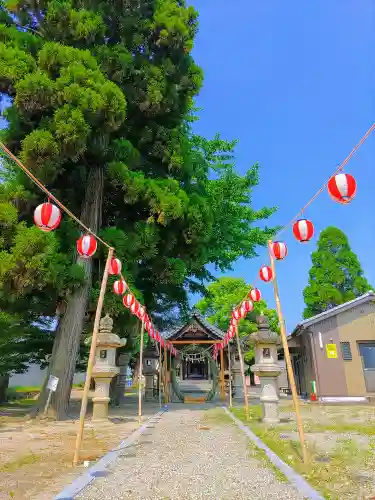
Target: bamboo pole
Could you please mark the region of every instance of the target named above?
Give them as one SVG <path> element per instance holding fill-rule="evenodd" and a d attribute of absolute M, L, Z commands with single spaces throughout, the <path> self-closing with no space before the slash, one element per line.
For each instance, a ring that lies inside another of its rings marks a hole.
<path fill-rule="evenodd" d="M 144 337 L 144 318 L 142 321 L 141 329 L 140 348 L 139 369 L 138 393 L 138 414 L 139 424 L 143 423 L 142 422 L 142 386 L 143 364 L 143 359 Z"/>
<path fill-rule="evenodd" d="M 241 346 L 238 331 L 238 327 L 236 327 L 236 335 L 238 351 L 240 364 L 241 373 L 243 384 L 244 395 L 245 411 L 246 420 L 249 420 L 249 411 L 248 396 L 247 391 L 245 374 L 244 363 Z"/>
<path fill-rule="evenodd" d="M 79 455 L 82 443 L 84 428 L 84 424 L 87 408 L 88 398 L 95 356 L 97 340 L 101 316 L 105 294 L 108 277 L 110 263 L 113 256 L 114 249 L 109 247 L 105 268 L 103 273 L 100 291 L 95 316 L 90 350 L 83 394 L 81 404 L 79 424 L 79 429 L 77 435 L 74 455 L 73 460 L 73 465 L 76 466 L 79 459 Z"/>
<path fill-rule="evenodd" d="M 291 387 L 293 402 L 297 420 L 298 430 L 303 462 L 306 464 L 308 460 L 307 452 L 304 433 L 302 420 L 300 410 L 299 400 L 298 398 L 293 370 L 287 341 L 285 325 L 281 308 L 276 272 L 275 261 L 271 249 L 272 241 L 268 240 L 268 248 L 273 278 L 274 293 L 280 328 L 281 337 L 283 346 L 285 359 L 287 367 L 288 376 Z"/>
<path fill-rule="evenodd" d="M 224 384 L 225 386 L 224 371 L 224 348 L 220 350 L 220 380 L 220 398 L 221 400 L 225 400 L 225 389 Z"/>
<path fill-rule="evenodd" d="M 230 340 L 228 343 L 228 363 L 229 381 L 229 407 L 232 408 L 232 378 L 231 359 L 231 353 Z"/>
<path fill-rule="evenodd" d="M 168 386 L 167 378 L 168 368 L 167 364 L 168 360 L 167 355 L 167 349 L 165 345 L 164 347 L 164 403 L 166 404 L 168 401 L 168 389 L 167 384 Z"/>
<path fill-rule="evenodd" d="M 162 377 L 162 350 L 160 344 L 159 347 L 159 386 L 158 390 L 159 406 L 161 409 L 161 395 Z"/>

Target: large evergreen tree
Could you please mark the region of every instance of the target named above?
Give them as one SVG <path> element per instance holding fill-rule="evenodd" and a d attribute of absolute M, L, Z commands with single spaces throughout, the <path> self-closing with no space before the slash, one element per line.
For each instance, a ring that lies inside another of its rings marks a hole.
<path fill-rule="evenodd" d="M 351 300 L 369 291 L 371 287 L 363 275 L 363 271 L 359 261 L 356 255 L 351 249 L 346 235 L 339 229 L 335 227 L 329 227 L 321 232 L 317 245 L 317 249 L 312 255 L 312 266 L 309 272 L 309 283 L 303 293 L 306 307 L 304 311 L 304 317 L 308 318 L 328 310 L 336 306 Z"/>
<path fill-rule="evenodd" d="M 197 13 L 182 0 L 102 1 L 10 0 L 2 9 L 0 32 L 0 89 L 13 100 L 6 114 L 9 125 L 2 139 L 46 185 L 57 196 L 91 228 L 115 246 L 118 257 L 122 260 L 124 274 L 157 322 L 187 305 L 187 292 L 201 290 L 204 280 L 212 278 L 205 265 L 212 263 L 224 271 L 238 256 L 253 257 L 255 245 L 263 245 L 273 232 L 269 228 L 262 230 L 252 225 L 272 213 L 272 209 L 253 210 L 250 205 L 252 188 L 258 183 L 258 168 L 254 165 L 243 178 L 235 172 L 233 152 L 235 144 L 216 138 L 210 141 L 193 135 L 189 125 L 192 102 L 201 85 L 202 74 L 190 55 L 197 26 Z M 0 307 L 13 314 L 28 311 L 24 324 L 31 325 L 37 316 L 54 316 L 57 304 L 63 304 L 49 370 L 61 379 L 51 404 L 58 418 L 65 418 L 82 331 L 88 330 L 95 306 L 104 257 L 101 248 L 95 259 L 84 261 L 73 254 L 74 243 L 80 233 L 73 223 L 66 219 L 54 234 L 37 235 L 31 226 L 33 207 L 45 199 L 26 177 L 7 162 L 7 180 L 0 189 L 0 201 L 12 208 L 8 236 L 0 248 Z M 122 334 L 129 317 L 117 297 L 107 294 L 105 307 L 116 319 L 116 328 Z M 41 264 L 33 260 L 33 272 L 27 273 L 27 261 L 34 248 L 27 239 L 39 238 L 35 253 L 40 254 Z M 21 245 L 17 246 L 19 231 L 25 235 Z M 11 256 L 16 252 L 18 256 L 16 266 Z M 44 390 L 39 401 L 43 405 L 46 394 Z"/>

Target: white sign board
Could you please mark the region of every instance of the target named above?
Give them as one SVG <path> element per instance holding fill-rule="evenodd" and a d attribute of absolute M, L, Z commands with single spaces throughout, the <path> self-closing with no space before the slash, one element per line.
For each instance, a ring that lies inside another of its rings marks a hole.
<path fill-rule="evenodd" d="M 47 385 L 47 387 L 51 392 L 55 392 L 57 388 L 59 380 L 59 378 L 52 375 L 50 375 Z"/>

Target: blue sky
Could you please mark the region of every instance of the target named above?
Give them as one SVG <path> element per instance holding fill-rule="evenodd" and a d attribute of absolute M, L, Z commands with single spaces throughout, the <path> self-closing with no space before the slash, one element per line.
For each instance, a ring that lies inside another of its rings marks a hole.
<path fill-rule="evenodd" d="M 375 4 L 369 0 L 290 1 L 270 0 L 265 1 L 245 0 L 194 0 L 193 4 L 200 13 L 200 28 L 193 54 L 198 64 L 202 65 L 205 76 L 204 85 L 196 104 L 203 109 L 194 130 L 198 133 L 211 138 L 217 131 L 226 139 L 238 138 L 237 157 L 238 171 L 243 172 L 257 160 L 261 166 L 261 183 L 254 192 L 253 201 L 255 207 L 278 205 L 279 211 L 270 221 L 275 225 L 287 223 L 311 197 L 343 160 L 375 120 L 374 95 Z M 357 253 L 369 281 L 375 286 L 375 268 L 373 261 L 375 242 L 375 228 L 373 202 L 375 194 L 375 133 L 359 151 L 345 170 L 356 177 L 359 189 L 355 200 L 347 207 L 332 202 L 324 192 L 305 214 L 315 225 L 316 235 L 309 245 L 300 245 L 288 230 L 282 237 L 289 247 L 289 257 L 278 264 L 280 296 L 288 330 L 292 329 L 300 319 L 304 307 L 302 293 L 307 282 L 311 252 L 315 249 L 318 233 L 329 225 L 337 226 L 347 234 L 353 250 Z M 251 283 L 266 257 L 262 249 L 260 258 L 249 261 L 239 260 L 230 275 L 243 277 Z M 275 307 L 271 285 L 262 284 L 261 289 L 270 306 Z"/>

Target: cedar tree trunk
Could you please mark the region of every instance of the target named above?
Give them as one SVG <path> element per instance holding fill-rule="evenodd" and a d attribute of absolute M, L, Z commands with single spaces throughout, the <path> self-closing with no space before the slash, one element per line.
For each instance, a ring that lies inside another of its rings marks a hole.
<path fill-rule="evenodd" d="M 42 413 L 48 396 L 47 384 L 50 373 L 59 378 L 58 388 L 51 398 L 49 414 L 59 420 L 63 420 L 67 418 L 72 385 L 80 343 L 80 337 L 82 333 L 89 295 L 92 283 L 92 259 L 83 259 L 77 256 L 77 262 L 85 268 L 85 283 L 67 299 L 67 305 L 65 313 L 61 319 L 57 330 L 46 380 L 37 403 L 36 413 Z M 93 166 L 89 171 L 86 189 L 81 214 L 81 219 L 92 231 L 97 232 L 101 223 L 101 218 L 104 178 L 103 168 Z"/>

